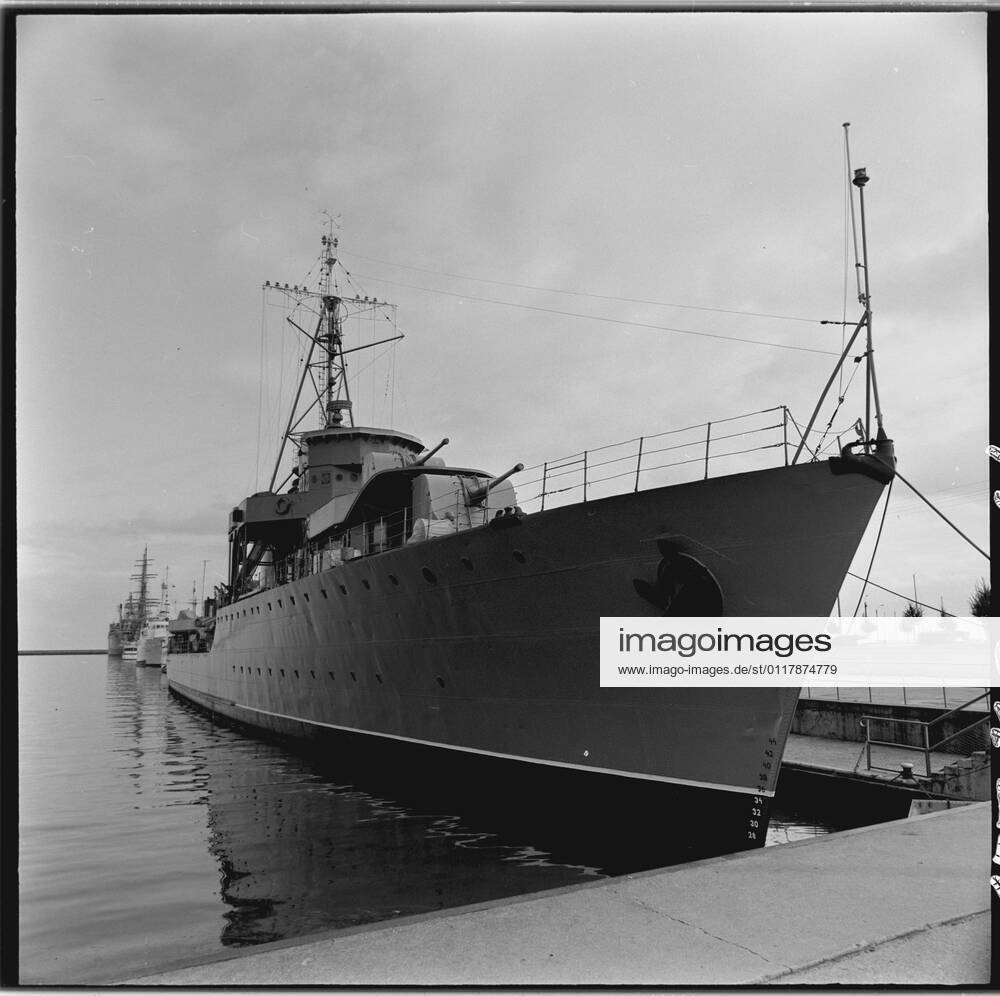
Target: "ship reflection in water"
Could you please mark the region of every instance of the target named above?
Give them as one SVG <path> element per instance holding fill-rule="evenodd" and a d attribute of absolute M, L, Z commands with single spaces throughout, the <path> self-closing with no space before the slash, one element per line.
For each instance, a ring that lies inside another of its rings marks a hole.
<path fill-rule="evenodd" d="M 27 984 L 99 984 L 134 977 L 232 948 L 598 880 L 604 876 L 671 864 L 685 857 L 670 850 L 670 825 L 684 824 L 685 812 L 662 812 L 649 800 L 591 798 L 588 812 L 562 812 L 558 797 L 546 804 L 528 785 L 440 778 L 437 771 L 387 792 L 389 781 L 366 770 L 364 753 L 310 758 L 213 721 L 197 708 L 169 695 L 161 672 L 114 658 L 52 657 L 19 660 L 21 981 Z M 768 840 L 795 839 L 873 820 L 863 807 L 798 805 L 801 810 L 789 819 L 779 790 Z"/>
<path fill-rule="evenodd" d="M 368 765 L 355 740 L 345 739 L 341 753 L 319 756 L 288 745 L 261 740 L 237 727 L 221 726 L 179 697 L 170 704 L 196 724 L 205 724 L 228 743 L 225 756 L 204 751 L 204 781 L 211 833 L 210 849 L 221 870 L 221 895 L 228 908 L 220 940 L 225 945 L 252 944 L 538 891 L 687 861 L 686 853 L 671 848 L 671 824 L 684 823 L 686 814 L 656 811 L 656 785 L 640 784 L 634 795 L 591 799 L 588 811 L 566 808 L 565 798 L 544 795 L 544 789 L 510 782 L 513 776 L 496 773 L 478 781 L 459 768 L 431 767 L 422 778 L 410 767 L 397 778 L 383 766 Z M 778 844 L 864 823 L 864 815 L 822 806 L 821 798 L 784 812 L 779 805 L 772 818 L 767 842 Z"/>

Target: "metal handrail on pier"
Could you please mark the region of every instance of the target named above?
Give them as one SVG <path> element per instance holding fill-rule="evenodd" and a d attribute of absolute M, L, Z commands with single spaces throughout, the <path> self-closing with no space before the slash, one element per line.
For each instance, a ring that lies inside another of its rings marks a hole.
<path fill-rule="evenodd" d="M 931 754 L 939 751 L 943 746 L 971 733 L 976 728 L 989 726 L 989 714 L 985 714 L 963 728 L 932 743 L 931 728 L 941 723 L 987 697 L 990 692 L 986 691 L 967 702 L 929 721 L 910 719 L 889 718 L 884 716 L 862 715 L 861 722 L 866 734 L 865 748 L 867 770 L 896 770 L 872 764 L 872 746 L 903 748 L 920 751 L 924 757 L 924 775 L 929 778 L 931 774 Z M 889 723 L 918 728 L 920 732 L 918 736 L 922 746 L 890 740 L 872 739 L 871 728 L 873 723 Z"/>

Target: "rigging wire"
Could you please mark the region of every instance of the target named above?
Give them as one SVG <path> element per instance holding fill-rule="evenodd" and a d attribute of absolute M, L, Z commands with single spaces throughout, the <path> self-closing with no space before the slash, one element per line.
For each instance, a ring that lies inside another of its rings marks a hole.
<path fill-rule="evenodd" d="M 788 417 L 791 422 L 800 436 L 801 444 L 810 454 L 812 457 L 812 462 L 814 462 L 818 459 L 817 455 L 818 454 L 811 449 L 806 441 L 801 428 L 792 415 L 790 410 L 788 410 Z"/>
<path fill-rule="evenodd" d="M 864 579 L 864 583 L 853 615 L 855 618 L 862 602 L 866 588 L 869 582 L 870 574 L 873 564 L 884 525 L 895 476 L 890 480 L 886 495 L 879 527 L 868 568 Z"/>
<path fill-rule="evenodd" d="M 365 365 L 352 373 L 347 382 L 355 387 L 360 387 L 359 378 L 364 373 L 385 357 L 395 349 L 396 344 L 394 343 L 375 356 Z"/>
<path fill-rule="evenodd" d="M 816 445 L 816 453 L 818 454 L 822 449 L 824 441 L 831 430 L 832 424 L 845 400 L 846 395 L 850 389 L 853 380 L 861 366 L 862 356 L 855 358 L 854 369 L 847 383 L 847 387 L 838 391 L 838 402 L 831 415 L 828 423 L 819 441 Z M 842 379 L 843 363 L 839 367 Z"/>
<path fill-rule="evenodd" d="M 457 279 L 467 280 L 520 289 L 613 301 L 621 303 L 638 304 L 694 310 L 751 317 L 757 317 L 814 324 L 818 323 L 817 319 L 757 312 L 638 299 L 587 292 L 529 285 L 512 282 L 452 273 L 416 266 L 385 261 L 353 252 L 346 252 L 345 254 L 365 261 Z"/>
<path fill-rule="evenodd" d="M 365 279 L 369 279 L 388 284 L 480 303 L 488 303 L 569 317 L 580 318 L 640 328 L 716 339 L 826 355 L 839 356 L 840 354 L 833 351 L 810 347 L 772 342 L 708 332 L 598 316 L 462 294 L 368 276 L 360 275 Z"/>
<path fill-rule="evenodd" d="M 896 469 L 895 476 L 899 477 L 908 487 L 961 537 L 989 561 L 991 559 L 989 555 L 963 532 L 924 496 L 920 493 L 914 485 L 910 482 Z"/>
<path fill-rule="evenodd" d="M 902 599 L 909 604 L 914 604 L 941 614 L 941 608 L 929 605 L 920 601 L 916 601 L 908 596 L 874 582 L 867 580 L 867 585 L 896 596 Z M 865 581 L 866 579 L 852 572 L 848 571 L 848 576 Z M 954 613 L 944 611 L 943 616 L 954 617 Z"/>

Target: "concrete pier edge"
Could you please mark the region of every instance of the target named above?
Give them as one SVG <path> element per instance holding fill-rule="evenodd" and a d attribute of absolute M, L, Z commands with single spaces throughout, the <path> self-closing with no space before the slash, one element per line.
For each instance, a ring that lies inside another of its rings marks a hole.
<path fill-rule="evenodd" d="M 951 854 L 940 854 L 940 859 L 954 861 L 961 850 L 955 887 L 969 896 L 981 894 L 981 899 L 963 898 L 964 908 L 957 910 L 941 910 L 942 915 L 935 917 L 933 911 L 927 910 L 905 929 L 890 929 L 875 936 L 870 932 L 865 936 L 855 937 L 820 957 L 796 961 L 794 954 L 789 958 L 782 949 L 780 961 L 771 962 L 772 971 L 761 971 L 760 959 L 771 960 L 748 946 L 671 915 L 668 911 L 649 908 L 652 913 L 665 918 L 660 925 L 665 929 L 670 928 L 676 932 L 682 929 L 699 931 L 704 935 L 705 957 L 711 959 L 711 948 L 723 944 L 731 957 L 735 949 L 744 948 L 743 963 L 731 968 L 739 976 L 735 984 L 749 984 L 797 982 L 800 974 L 809 977 L 809 981 L 821 981 L 811 977 L 825 966 L 836 967 L 836 963 L 847 963 L 877 949 L 892 945 L 912 952 L 918 944 L 924 949 L 930 932 L 962 931 L 965 937 L 971 937 L 977 951 L 982 945 L 981 935 L 985 930 L 987 937 L 985 944 L 988 953 L 989 910 L 988 855 L 990 808 L 989 803 L 975 803 L 964 807 L 846 831 L 835 834 L 778 845 L 770 848 L 735 853 L 684 864 L 640 872 L 622 876 L 442 910 L 437 910 L 341 929 L 322 931 L 245 948 L 237 952 L 223 952 L 203 957 L 161 965 L 154 972 L 118 981 L 112 984 L 136 986 L 182 985 L 257 985 L 334 984 L 355 985 L 364 984 L 387 985 L 412 984 L 420 985 L 491 984 L 492 979 L 474 976 L 464 979 L 433 981 L 414 979 L 412 983 L 375 978 L 367 982 L 358 976 L 342 980 L 335 973 L 323 983 L 318 983 L 313 975 L 298 980 L 288 975 L 287 957 L 281 957 L 290 951 L 311 949 L 317 958 L 306 958 L 302 966 L 320 959 L 320 951 L 330 963 L 338 958 L 331 953 L 335 943 L 365 935 L 376 945 L 382 942 L 385 932 L 419 931 L 448 920 L 443 926 L 455 928 L 449 936 L 453 944 L 462 944 L 456 935 L 465 926 L 474 933 L 477 920 L 486 917 L 495 917 L 498 913 L 514 907 L 543 904 L 558 909 L 573 906 L 576 899 L 583 899 L 586 905 L 595 907 L 611 899 L 617 902 L 623 899 L 620 894 L 630 886 L 651 887 L 662 883 L 664 892 L 669 892 L 669 882 L 677 876 L 683 876 L 696 882 L 701 879 L 716 879 L 720 870 L 736 872 L 748 861 L 760 862 L 766 854 L 765 864 L 772 868 L 796 864 L 803 849 L 810 849 L 807 854 L 815 857 L 819 867 L 830 873 L 838 861 L 844 865 L 844 855 L 832 855 L 830 851 L 843 851 L 842 845 L 856 837 L 858 845 L 877 845 L 891 857 L 894 846 L 886 848 L 886 840 L 925 837 L 924 849 L 931 848 L 926 856 L 933 861 L 937 852 L 928 837 L 941 838 L 943 828 L 958 836 L 947 836 L 955 842 Z M 974 984 L 988 981 L 988 956 L 983 966 L 969 968 L 974 977 L 942 981 L 962 984 Z M 921 892 L 920 876 L 902 875 L 899 885 L 901 902 L 905 892 L 915 892 L 919 904 Z M 245 977 L 251 965 L 270 967 L 261 976 L 277 971 L 279 980 L 254 976 L 251 980 Z M 517 984 L 552 984 L 554 980 L 542 974 L 536 979 L 527 979 Z M 733 979 L 706 979 L 702 984 L 733 984 Z M 690 984 L 689 980 L 677 981 L 667 977 L 660 979 L 659 984 Z M 846 865 L 842 870 L 836 869 L 838 875 L 849 876 L 853 870 Z M 921 826 L 933 821 L 950 821 L 950 824 L 927 825 L 922 835 Z M 585 930 L 580 930 L 580 944 L 586 944 Z M 719 909 L 719 917 L 724 920 L 727 912 Z M 473 949 L 468 951 L 469 960 L 475 960 Z M 561 942 L 567 944 L 567 933 L 562 933 Z M 879 857 L 879 868 L 885 863 L 885 857 Z M 843 915 L 848 918 L 852 910 L 844 909 Z M 619 984 L 630 985 L 630 980 L 622 979 Z M 587 905 L 587 893 L 595 893 Z M 926 979 L 929 985 L 942 979 Z M 607 984 L 607 980 L 597 980 L 594 984 Z M 803 909 L 800 916 L 808 916 L 809 912 Z M 973 880 L 973 867 L 979 872 Z M 634 896 L 629 901 L 635 903 L 640 901 Z M 976 846 L 981 835 L 982 848 Z M 499 979 L 497 984 L 512 984 Z M 548 914 L 544 922 L 548 923 L 551 918 Z M 531 969 L 527 966 L 524 971 L 530 974 Z M 690 943 L 681 937 L 685 946 Z M 916 846 L 911 839 L 909 847 Z M 980 879 L 981 891 L 976 884 Z M 982 823 L 982 833 L 977 829 Z M 662 970 L 651 967 L 650 971 Z"/>

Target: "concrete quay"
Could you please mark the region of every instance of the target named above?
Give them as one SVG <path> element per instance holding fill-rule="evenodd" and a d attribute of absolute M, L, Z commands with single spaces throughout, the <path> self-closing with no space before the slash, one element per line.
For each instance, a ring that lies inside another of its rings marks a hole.
<path fill-rule="evenodd" d="M 263 945 L 229 956 L 126 981 L 135 986 L 339 985 L 344 986 L 624 985 L 853 984 L 975 985 L 989 982 L 989 879 L 990 806 L 980 803 L 894 822 L 590 884 Z"/>

